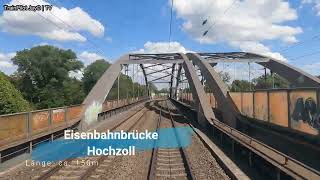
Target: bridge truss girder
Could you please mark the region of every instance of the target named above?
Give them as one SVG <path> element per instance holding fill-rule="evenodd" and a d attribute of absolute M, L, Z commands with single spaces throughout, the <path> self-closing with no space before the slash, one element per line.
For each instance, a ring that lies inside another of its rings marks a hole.
<path fill-rule="evenodd" d="M 274 72 L 278 74 L 284 78 L 289 81 L 292 87 L 319 87 L 320 83 L 320 79 L 317 78 L 307 73 L 302 70 L 291 65 L 283 61 L 277 60 L 273 58 L 260 55 L 252 53 L 240 52 L 233 52 L 231 53 L 198 53 L 203 59 L 207 61 L 213 66 L 220 62 L 241 62 L 256 63 L 265 67 Z"/>
<path fill-rule="evenodd" d="M 207 100 L 203 85 L 199 79 L 194 65 L 197 65 L 200 69 L 202 74 L 212 90 L 218 102 L 219 106 L 223 110 L 226 123 L 235 128 L 236 122 L 235 117 L 238 112 L 232 103 L 230 97 L 228 97 L 228 90 L 225 85 L 221 80 L 217 72 L 215 72 L 212 66 L 214 66 L 221 61 L 241 61 L 246 60 L 250 62 L 255 62 L 277 73 L 287 79 L 297 87 L 305 86 L 312 87 L 319 87 L 320 83 L 319 79 L 285 63 L 266 57 L 251 53 L 244 53 L 202 53 L 196 54 L 192 53 L 184 54 L 180 53 L 162 54 L 132 54 L 121 56 L 114 64 L 113 63 L 97 82 L 83 102 L 85 109 L 83 113 L 81 124 L 82 129 L 87 129 L 94 119 L 102 110 L 102 105 L 110 91 L 114 83 L 120 74 L 123 65 L 138 64 L 142 70 L 145 80 L 148 96 L 150 95 L 149 90 L 149 81 L 148 81 L 146 69 L 154 66 L 161 65 L 165 67 L 171 67 L 171 73 L 167 72 L 168 76 L 171 76 L 169 83 L 170 87 L 170 98 L 177 98 L 177 89 L 180 81 L 180 75 L 184 74 L 189 84 L 194 101 L 195 107 L 198 113 L 198 120 L 201 124 L 205 124 L 204 120 L 215 119 L 214 115 L 208 100 Z M 176 88 L 173 87 L 174 79 L 176 79 Z M 176 71 L 176 66 L 178 66 L 176 77 L 174 76 Z M 148 66 L 144 66 L 144 64 L 152 64 Z M 165 64 L 173 64 L 170 66 Z M 181 72 L 183 68 L 184 73 Z"/>

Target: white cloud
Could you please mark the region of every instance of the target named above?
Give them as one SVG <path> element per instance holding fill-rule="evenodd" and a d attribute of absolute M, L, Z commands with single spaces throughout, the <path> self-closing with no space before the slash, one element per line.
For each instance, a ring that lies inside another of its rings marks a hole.
<path fill-rule="evenodd" d="M 242 51 L 247 52 L 255 52 L 255 53 L 270 57 L 271 57 L 278 60 L 286 61 L 288 60 L 279 53 L 275 52 L 271 52 L 270 48 L 266 46 L 261 43 L 260 43 L 253 41 L 248 41 L 246 42 L 231 42 L 230 44 L 235 47 L 239 47 Z"/>
<path fill-rule="evenodd" d="M 140 53 L 183 53 L 190 52 L 178 42 L 171 42 L 169 47 L 169 42 L 151 42 L 149 41 L 144 44 L 144 48 L 137 51 L 135 52 Z"/>
<path fill-rule="evenodd" d="M 78 32 L 82 31 L 88 31 L 93 35 L 98 37 L 102 37 L 104 33 L 104 27 L 99 21 L 94 19 L 87 13 L 80 8 L 76 7 L 71 9 L 67 9 L 63 7 L 59 7 L 53 6 L 52 11 L 37 12 L 25 11 L 4 11 L 0 19 L 0 26 L 3 31 L 18 34 L 27 34 L 36 35 L 46 39 L 49 39 L 59 41 L 78 41 L 83 42 L 87 39 Z M 44 5 L 49 3 L 43 0 L 24 0 L 23 3 L 30 5 Z M 20 1 L 16 0 L 12 0 L 9 4 L 20 4 Z"/>
<path fill-rule="evenodd" d="M 174 0 L 174 8 L 178 18 L 185 20 L 182 26 L 182 30 L 201 43 L 226 43 L 243 51 L 249 51 L 259 53 L 270 56 L 279 58 L 283 60 L 286 59 L 278 53 L 273 53 L 270 48 L 262 44 L 263 41 L 270 40 L 280 40 L 286 43 L 293 43 L 297 42 L 296 35 L 302 32 L 302 28 L 284 25 L 285 22 L 298 19 L 296 11 L 290 7 L 288 2 L 281 0 L 263 0 L 265 1 L 249 0 L 238 1 L 231 6 L 234 0 Z M 208 17 L 208 22 L 202 27 L 202 21 Z M 212 26 L 206 36 L 202 34 Z M 226 12 L 229 7 L 230 9 Z"/>
<path fill-rule="evenodd" d="M 72 71 L 69 72 L 69 77 L 79 79 L 77 80 L 81 80 L 83 76 L 83 73 L 84 69 L 80 69 L 82 70 Z"/>
<path fill-rule="evenodd" d="M 15 53 L 1 53 L 0 51 L 0 71 L 1 71 L 7 74 L 11 74 L 18 68 L 12 63 L 11 58 L 13 58 L 15 55 Z"/>
<path fill-rule="evenodd" d="M 84 62 L 85 65 L 91 64 L 93 62 L 100 59 L 105 59 L 106 61 L 106 58 L 98 54 L 92 52 L 84 51 L 82 53 L 78 55 L 78 58 L 83 62 Z"/>

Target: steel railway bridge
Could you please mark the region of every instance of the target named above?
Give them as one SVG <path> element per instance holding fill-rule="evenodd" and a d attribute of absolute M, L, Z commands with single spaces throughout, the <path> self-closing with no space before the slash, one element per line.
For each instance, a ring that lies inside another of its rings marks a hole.
<path fill-rule="evenodd" d="M 5 163 L 18 151 L 32 152 L 36 145 L 49 139 L 54 140 L 65 128 L 75 128 L 81 131 L 86 131 L 112 116 L 146 102 L 150 102 L 151 93 L 149 87 L 150 82 L 167 83 L 169 87 L 168 99 L 187 117 L 191 120 L 196 133 L 201 137 L 203 141 L 224 170 L 233 179 L 243 179 L 256 176 L 245 175 L 248 169 L 256 168 L 267 174 L 272 172 L 274 179 L 320 179 L 320 133 L 320 79 L 282 61 L 252 53 L 237 52 L 229 53 L 188 53 L 152 54 L 128 54 L 122 56 L 110 66 L 98 81 L 80 106 L 60 108 L 26 113 L 0 116 L 0 123 L 4 122 L 13 128 L 2 133 L 0 144 L 1 160 Z M 286 79 L 291 84 L 289 89 L 270 89 L 242 92 L 230 92 L 227 86 L 220 77 L 214 67 L 223 62 L 231 63 L 256 63 Z M 145 85 L 145 93 L 139 98 L 119 100 L 112 102 L 105 100 L 113 86 L 118 82 L 122 69 L 133 64 L 138 65 L 144 76 Z M 184 92 L 180 86 L 186 82 L 189 86 L 189 92 Z M 162 72 L 166 74 L 160 77 L 154 75 Z M 188 179 L 193 178 L 192 173 L 188 173 Z M 151 69 L 156 66 L 162 68 Z M 245 164 L 243 169 L 241 164 Z"/>

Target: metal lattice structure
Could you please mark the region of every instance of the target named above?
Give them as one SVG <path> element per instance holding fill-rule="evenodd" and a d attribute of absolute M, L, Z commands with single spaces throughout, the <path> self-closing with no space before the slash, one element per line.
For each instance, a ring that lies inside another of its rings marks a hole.
<path fill-rule="evenodd" d="M 238 110 L 234 106 L 228 96 L 228 89 L 220 78 L 218 73 L 213 68 L 218 62 L 246 62 L 259 64 L 267 68 L 283 77 L 289 81 L 293 87 L 319 87 L 320 83 L 319 79 L 303 71 L 284 62 L 268 57 L 252 53 L 238 52 L 233 52 L 229 53 L 189 53 L 185 54 L 181 53 L 151 54 L 128 54 L 121 57 L 105 72 L 87 96 L 83 103 L 86 107 L 83 116 L 83 124 L 90 124 L 89 114 L 94 108 L 98 109 L 95 113 L 99 113 L 101 104 L 104 102 L 114 83 L 118 77 L 124 65 L 138 64 L 143 73 L 146 86 L 147 96 L 150 95 L 148 86 L 149 82 L 168 83 L 170 87 L 170 98 L 177 98 L 177 90 L 180 82 L 187 81 L 190 86 L 191 93 L 194 100 L 194 107 L 198 113 L 198 122 L 205 124 L 206 119 L 214 119 L 215 117 L 207 99 L 203 84 L 203 80 L 207 81 L 209 86 L 218 102 L 220 110 L 221 110 L 226 124 L 236 128 Z M 164 68 L 152 71 L 147 73 L 147 69 L 151 69 L 155 66 L 160 66 Z M 166 74 L 160 77 L 154 75 L 163 72 Z M 202 80 L 199 80 L 198 73 L 202 75 Z M 170 78 L 170 80 L 165 81 L 164 78 Z M 180 77 L 184 75 L 185 79 Z M 199 69 L 195 69 L 196 65 Z"/>

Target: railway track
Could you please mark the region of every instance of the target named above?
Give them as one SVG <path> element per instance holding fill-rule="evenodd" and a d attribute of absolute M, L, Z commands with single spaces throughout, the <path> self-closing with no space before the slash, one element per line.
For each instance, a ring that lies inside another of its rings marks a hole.
<path fill-rule="evenodd" d="M 188 158 L 186 153 L 183 148 L 153 148 L 152 155 L 149 169 L 148 178 L 149 180 L 160 179 L 195 179 L 190 168 Z M 176 126 L 174 121 L 169 107 L 166 100 L 164 103 L 162 100 L 163 104 L 162 107 L 166 106 L 166 111 L 169 115 L 169 118 L 164 118 L 163 115 L 164 112 L 163 109 L 160 109 L 159 120 L 158 118 L 157 129 L 162 128 L 175 128 Z M 175 131 L 175 137 L 179 142 L 179 139 Z"/>
<path fill-rule="evenodd" d="M 60 179 L 58 180 L 67 179 L 81 180 L 86 179 L 99 179 L 101 178 L 99 174 L 104 172 L 106 168 L 108 168 L 112 163 L 115 156 L 89 156 L 91 157 L 79 158 L 75 158 L 64 161 L 63 165 L 57 165 L 49 169 L 43 171 L 42 175 L 33 177 L 33 179 L 41 180 L 52 179 Z M 110 130 L 112 131 L 116 130 L 120 129 L 131 131 L 142 118 L 147 111 L 149 111 L 144 108 L 142 108 L 116 125 Z M 123 128 L 127 123 L 129 127 Z"/>

